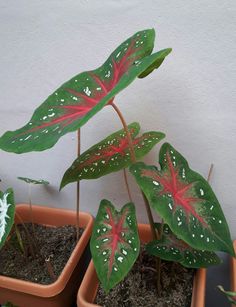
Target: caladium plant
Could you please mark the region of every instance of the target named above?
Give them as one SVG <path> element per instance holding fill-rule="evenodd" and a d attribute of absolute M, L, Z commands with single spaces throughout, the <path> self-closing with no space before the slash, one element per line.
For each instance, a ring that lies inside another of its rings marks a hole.
<path fill-rule="evenodd" d="M 105 290 L 107 291 L 111 289 L 127 275 L 127 273 L 132 267 L 139 254 L 139 250 L 140 244 L 136 219 L 134 204 L 130 203 L 126 204 L 119 213 L 112 204 L 112 203 L 107 200 L 103 200 L 100 205 L 93 230 L 91 241 L 91 251 L 94 263 L 96 267 L 99 278 Z"/>
<path fill-rule="evenodd" d="M 65 83 L 45 100 L 41 106 L 37 108 L 29 122 L 23 127 L 15 131 L 6 132 L 0 139 L 0 148 L 7 151 L 18 153 L 23 153 L 31 151 L 41 151 L 52 147 L 58 140 L 62 136 L 69 132 L 75 131 L 81 127 L 100 110 L 106 105 L 111 104 L 117 94 L 129 85 L 136 77 L 143 77 L 147 75 L 155 69 L 159 67 L 165 58 L 171 51 L 171 49 L 165 49 L 151 54 L 154 46 L 155 33 L 153 29 L 138 32 L 120 45 L 109 57 L 103 65 L 95 70 L 81 73 Z"/>
<path fill-rule="evenodd" d="M 15 207 L 14 196 L 13 189 L 9 189 L 4 192 L 0 192 L 0 248 L 3 246 L 9 234 L 14 223 Z"/>
<path fill-rule="evenodd" d="M 114 101 L 116 95 L 124 89 L 137 78 L 144 78 L 161 65 L 167 55 L 171 52 L 170 48 L 153 53 L 155 33 L 153 29 L 148 29 L 136 33 L 121 44 L 108 58 L 103 65 L 94 70 L 81 73 L 65 83 L 48 97 L 35 111 L 29 122 L 23 127 L 15 131 L 8 131 L 0 139 L 0 148 L 9 152 L 22 153 L 32 151 L 41 151 L 54 146 L 60 137 L 81 127 L 105 106 L 112 106 L 121 120 L 123 129 L 116 132 L 94 145 L 78 157 L 64 174 L 61 184 L 61 188 L 72 182 L 87 179 L 95 179 L 111 173 L 130 167 L 130 171 L 143 193 L 154 240 L 148 243 L 146 248 L 149 253 L 167 261 L 174 261 L 191 268 L 207 267 L 218 263 L 219 259 L 214 252 L 220 250 L 234 255 L 232 243 L 228 226 L 220 205 L 213 191 L 208 183 L 202 176 L 191 169 L 183 156 L 167 143 L 162 146 L 160 151 L 159 166 L 149 166 L 142 162 L 136 162 L 146 155 L 165 135 L 160 132 L 151 131 L 138 136 L 140 128 L 138 122 L 127 125 L 123 116 Z M 90 243 L 91 250 L 96 271 L 104 289 L 108 291 L 124 278 L 132 267 L 138 255 L 140 245 L 135 214 L 135 206 L 131 201 L 131 196 L 130 201 L 118 212 L 109 200 L 103 200 L 100 204 Z M 158 224 L 154 225 L 152 214 L 149 205 L 155 210 L 163 221 L 162 225 Z M 32 183 L 29 179 L 21 178 L 27 182 Z"/>
<path fill-rule="evenodd" d="M 196 268 L 207 267 L 210 265 L 215 265 L 221 262 L 218 256 L 214 252 L 210 252 L 205 250 L 198 250 L 193 248 L 185 242 L 181 240 L 172 232 L 167 224 L 162 225 L 158 223 L 154 226 L 160 231 L 161 227 L 163 227 L 163 232 L 160 240 L 155 240 L 151 242 L 146 245 L 146 249 L 149 254 L 159 257 L 164 260 L 177 262 L 181 263 L 184 267 Z"/>
<path fill-rule="evenodd" d="M 68 184 L 68 183 L 84 179 L 95 179 L 110 173 L 115 172 L 127 167 L 132 164 L 129 144 L 127 140 L 126 132 L 123 129 L 116 132 L 106 138 L 86 151 L 76 159 L 64 175 L 61 184 L 61 188 Z M 131 136 L 136 158 L 139 159 L 146 155 L 153 147 L 155 145 L 164 138 L 164 134 L 160 132 L 155 132 L 153 131 L 145 133 L 141 136 L 137 137 L 140 130 L 140 127 L 138 123 L 131 123 L 128 127 Z"/>
<path fill-rule="evenodd" d="M 160 170 L 155 166 L 149 166 L 141 162 L 131 166 L 131 171 L 153 208 L 164 220 L 178 237 L 186 242 L 191 246 L 198 249 L 202 249 L 210 251 L 219 250 L 225 251 L 234 256 L 234 251 L 227 223 L 219 203 L 209 184 L 201 175 L 190 169 L 186 159 L 169 144 L 165 143 L 161 148 L 159 158 Z"/>

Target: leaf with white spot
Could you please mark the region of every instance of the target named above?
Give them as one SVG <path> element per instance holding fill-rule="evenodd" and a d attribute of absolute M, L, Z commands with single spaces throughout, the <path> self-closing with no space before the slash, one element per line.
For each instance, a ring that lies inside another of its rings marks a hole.
<path fill-rule="evenodd" d="M 230 291 L 225 291 L 223 287 L 219 285 L 218 288 L 228 299 L 230 303 L 233 303 L 231 304 L 236 305 L 236 292 Z"/>
<path fill-rule="evenodd" d="M 201 250 L 194 249 L 182 240 L 178 239 L 172 232 L 167 224 L 163 224 L 163 232 L 161 240 L 156 240 L 151 242 L 146 245 L 146 249 L 149 254 L 156 256 L 164 260 L 178 262 L 186 267 L 193 268 L 209 267 L 210 266 L 219 264 L 221 262 L 218 256 L 213 252 Z M 162 224 L 157 224 L 156 226 L 159 230 Z"/>
<path fill-rule="evenodd" d="M 134 206 L 132 203 L 128 203 L 122 208 L 120 212 L 116 211 L 112 203 L 107 200 L 102 200 L 99 209 L 95 222 L 90 243 L 90 247 L 94 264 L 99 278 L 104 289 L 108 291 L 112 288 L 124 278 L 132 267 L 139 254 L 140 244 Z"/>
<path fill-rule="evenodd" d="M 165 49 L 155 53 L 151 54 L 154 46 L 155 32 L 152 28 L 138 32 L 121 44 L 109 57 L 103 65 L 94 70 L 81 73 L 65 83 L 46 99 L 35 111 L 29 122 L 21 128 L 15 131 L 7 131 L 0 139 L 0 148 L 6 151 L 20 153 L 45 150 L 55 145 L 59 138 L 69 132 L 77 130 L 81 127 L 92 117 L 105 106 L 113 102 L 115 96 L 124 89 L 143 73 L 147 74 L 150 72 L 149 67 L 152 69 L 159 67 L 153 64 L 164 60 L 167 55 L 171 52 L 171 49 Z"/>
<path fill-rule="evenodd" d="M 48 185 L 49 183 L 49 182 L 42 179 L 38 180 L 32 179 L 25 177 L 17 177 L 18 179 L 23 181 L 29 184 L 35 184 Z"/>
<path fill-rule="evenodd" d="M 6 240 L 10 232 L 14 222 L 15 206 L 14 198 L 14 194 L 12 189 L 9 189 L 4 193 L 0 191 L 0 248 L 2 247 Z"/>
<path fill-rule="evenodd" d="M 69 183 L 85 179 L 94 179 L 109 174 L 109 173 L 118 171 L 131 165 L 132 162 L 130 152 L 128 140 L 124 128 L 114 133 L 90 148 L 82 154 L 76 159 L 68 170 L 64 174 L 61 184 L 61 188 L 62 188 Z M 128 126 L 131 136 L 136 159 L 139 159 L 146 155 L 153 147 L 155 145 L 164 138 L 164 134 L 160 132 L 147 132 L 142 135 L 137 137 L 140 127 L 138 123 L 133 123 Z"/>
<path fill-rule="evenodd" d="M 234 255 L 234 251 L 227 223 L 219 203 L 209 184 L 201 175 L 190 169 L 187 162 L 184 157 L 169 144 L 165 143 L 161 148 L 159 158 L 160 170 L 153 166 L 148 166 L 141 162 L 131 166 L 131 172 L 135 177 L 139 185 L 145 194 L 151 205 L 160 215 L 178 237 L 186 242 L 194 248 L 201 250 L 215 251 L 219 250 Z"/>

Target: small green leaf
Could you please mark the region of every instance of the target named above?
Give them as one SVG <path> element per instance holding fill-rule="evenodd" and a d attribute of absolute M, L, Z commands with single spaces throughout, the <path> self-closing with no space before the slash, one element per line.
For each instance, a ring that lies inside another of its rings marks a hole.
<path fill-rule="evenodd" d="M 90 148 L 82 154 L 76 159 L 68 170 L 64 174 L 61 184 L 61 188 L 62 188 L 69 183 L 85 179 L 94 179 L 109 174 L 109 173 L 118 171 L 131 165 L 132 162 L 130 154 L 129 144 L 124 129 L 122 129 L 114 133 Z M 139 123 L 133 123 L 128 126 L 131 136 L 136 158 L 139 159 L 146 155 L 159 141 L 163 139 L 165 135 L 162 133 L 153 131 L 144 133 L 142 136 L 136 137 L 140 129 Z"/>
<path fill-rule="evenodd" d="M 23 181 L 29 184 L 36 184 L 34 185 L 38 184 L 45 185 L 49 185 L 49 182 L 42 179 L 38 180 L 32 179 L 25 177 L 17 177 L 18 179 Z"/>
<path fill-rule="evenodd" d="M 175 236 L 167 224 L 163 224 L 163 232 L 161 240 L 156 240 L 151 242 L 146 245 L 146 249 L 149 254 L 153 255 L 165 260 L 170 261 L 178 262 L 186 267 L 193 268 L 197 268 L 206 267 L 219 264 L 221 262 L 217 255 L 213 252 L 202 250 L 198 250 L 194 249 L 186 243 Z M 162 224 L 158 224 L 157 227 L 160 228 Z"/>
<path fill-rule="evenodd" d="M 15 205 L 14 198 L 14 194 L 12 189 L 9 189 L 4 193 L 0 191 L 0 248 L 3 246 L 9 234 L 14 223 Z"/>
<path fill-rule="evenodd" d="M 149 29 L 138 32 L 124 42 L 113 52 L 102 66 L 94 70 L 81 73 L 65 83 L 46 99 L 35 111 L 32 117 L 28 123 L 18 130 L 6 132 L 0 139 L 0 148 L 6 151 L 18 153 L 23 153 L 33 151 L 41 151 L 52 147 L 64 134 L 77 130 L 81 127 L 106 105 L 108 105 L 113 101 L 115 96 L 130 84 L 145 71 L 149 73 L 156 65 L 155 63 L 160 63 L 171 51 L 171 49 L 165 49 L 155 53 L 151 54 L 154 45 L 155 33 L 154 29 Z"/>
<path fill-rule="evenodd" d="M 99 209 L 95 222 L 90 243 L 90 247 L 95 267 L 99 278 L 104 289 L 108 291 L 112 288 L 124 278 L 132 267 L 139 254 L 140 244 L 134 206 L 132 203 L 128 203 L 122 208 L 120 212 L 116 211 L 112 203 L 107 200 L 102 200 Z"/>
<path fill-rule="evenodd" d="M 234 303 L 232 304 L 236 305 L 236 292 L 229 291 L 225 291 L 223 287 L 220 285 L 219 284 L 218 288 L 223 294 L 224 292 L 224 296 L 225 294 L 227 298 L 228 298 L 229 302 Z"/>
<path fill-rule="evenodd" d="M 131 172 L 135 177 L 139 185 L 145 194 L 151 205 L 160 215 L 178 237 L 194 248 L 201 250 L 215 251 L 219 250 L 227 252 L 234 256 L 234 251 L 227 223 L 219 203 L 215 195 L 207 181 L 199 174 L 189 168 L 188 164 L 184 157 L 169 144 L 165 143 L 161 148 L 159 158 L 160 170 L 153 166 L 148 166 L 141 162 L 131 166 Z"/>

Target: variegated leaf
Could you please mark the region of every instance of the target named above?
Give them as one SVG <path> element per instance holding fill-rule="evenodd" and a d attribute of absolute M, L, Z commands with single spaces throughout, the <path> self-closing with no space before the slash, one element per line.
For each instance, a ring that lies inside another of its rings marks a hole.
<path fill-rule="evenodd" d="M 64 174 L 61 184 L 61 188 L 69 183 L 85 179 L 95 179 L 110 173 L 115 172 L 127 167 L 132 163 L 131 159 L 129 146 L 125 131 L 122 129 L 109 136 L 102 141 L 93 146 L 82 154 L 76 159 L 68 170 Z M 148 153 L 153 147 L 157 143 L 164 138 L 164 134 L 160 132 L 155 132 L 153 131 L 145 133 L 141 136 L 137 138 L 140 128 L 139 123 L 133 123 L 128 126 L 132 139 L 136 158 L 139 159 Z"/>
<path fill-rule="evenodd" d="M 178 239 L 172 232 L 167 224 L 163 224 L 163 232 L 161 240 L 156 240 L 151 242 L 146 245 L 146 249 L 150 255 L 154 255 L 162 259 L 169 261 L 179 262 L 181 264 L 186 267 L 195 268 L 207 267 L 213 265 L 219 264 L 221 262 L 218 256 L 213 252 L 202 250 L 198 250 L 194 249 L 182 240 Z M 160 229 L 160 223 L 156 226 Z"/>
<path fill-rule="evenodd" d="M 104 289 L 108 291 L 112 288 L 124 278 L 132 267 L 139 254 L 140 244 L 134 206 L 132 203 L 128 203 L 122 208 L 120 212 L 116 211 L 112 203 L 107 200 L 102 200 L 99 209 L 95 222 L 90 243 L 90 247 L 94 264 L 99 278 Z"/>
<path fill-rule="evenodd" d="M 155 33 L 153 29 L 138 32 L 124 42 L 114 51 L 103 65 L 96 70 L 81 73 L 65 83 L 44 101 L 35 111 L 29 122 L 21 128 L 15 131 L 7 131 L 0 139 L 0 148 L 6 151 L 21 153 L 32 151 L 41 151 L 51 147 L 65 134 L 76 130 L 83 126 L 86 122 L 106 105 L 112 102 L 116 95 L 134 81 L 136 77 L 149 74 L 152 69 L 157 68 L 164 59 L 171 51 L 171 49 L 165 49 L 155 53 L 151 54 L 154 43 Z"/>
<path fill-rule="evenodd" d="M 220 205 L 215 195 L 207 181 L 199 174 L 190 169 L 187 162 L 183 156 L 179 153 L 169 144 L 166 143 L 161 147 L 159 159 L 161 170 L 153 166 L 148 166 L 143 163 L 138 163 L 135 165 L 131 166 L 131 171 L 148 199 L 151 205 L 159 214 L 169 226 L 174 233 L 180 238 L 196 249 L 212 251 L 220 250 L 234 255 L 233 247 L 228 226 Z"/>
<path fill-rule="evenodd" d="M 25 177 L 17 177 L 18 179 L 23 181 L 29 184 L 35 184 L 48 185 L 49 183 L 49 182 L 42 179 L 38 180 L 32 179 Z"/>
<path fill-rule="evenodd" d="M 4 193 L 0 191 L 0 248 L 2 247 L 6 240 L 10 232 L 14 222 L 15 206 L 14 198 L 14 194 L 12 189 L 9 189 Z"/>
<path fill-rule="evenodd" d="M 228 299 L 230 303 L 233 303 L 231 304 L 236 305 L 236 292 L 229 291 L 225 291 L 223 287 L 219 285 L 218 288 Z"/>

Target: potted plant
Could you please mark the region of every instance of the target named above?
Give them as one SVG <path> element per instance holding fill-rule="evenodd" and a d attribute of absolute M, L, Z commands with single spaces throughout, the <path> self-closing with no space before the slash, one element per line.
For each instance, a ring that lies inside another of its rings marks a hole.
<path fill-rule="evenodd" d="M 88 242 L 90 237 L 93 223 L 93 219 L 91 215 L 86 213 L 80 212 L 80 227 L 84 230 L 79 240 L 75 245 L 70 257 L 63 269 L 58 278 L 54 271 L 52 263 L 55 262 L 50 260 L 51 255 L 45 258 L 43 253 L 38 249 L 38 232 L 34 231 L 37 225 L 44 225 L 50 228 L 56 228 L 57 233 L 65 225 L 77 225 L 77 220 L 76 213 L 70 210 L 66 210 L 32 205 L 30 196 L 29 200 L 29 204 L 19 204 L 15 206 L 13 193 L 13 189 L 9 189 L 4 193 L 0 191 L 0 224 L 1 228 L 0 243 L 0 248 L 11 249 L 16 249 L 16 255 L 21 254 L 21 264 L 24 263 L 26 268 L 32 260 L 34 266 L 40 264 L 41 270 L 47 272 L 51 281 L 49 284 L 38 284 L 36 281 L 37 276 L 33 277 L 34 282 L 22 280 L 14 277 L 9 269 L 11 276 L 6 276 L 0 275 L 0 303 L 11 301 L 19 307 L 24 306 L 53 306 L 57 307 L 62 306 L 69 305 L 74 302 L 77 290 L 87 266 L 89 258 Z M 30 184 L 48 184 L 48 182 L 41 180 L 34 180 L 27 178 L 20 177 L 20 179 L 25 181 Z M 15 247 L 14 236 L 16 237 L 18 250 Z M 5 306 L 14 306 L 9 303 Z M 29 227 L 27 230 L 27 223 L 29 223 Z M 34 258 L 38 258 L 37 263 Z M 6 259 L 4 258 L 4 264 Z"/>
<path fill-rule="evenodd" d="M 138 32 L 121 44 L 109 57 L 102 66 L 92 71 L 84 72 L 74 77 L 59 88 L 35 111 L 30 121 L 23 127 L 15 131 L 6 132 L 0 139 L 0 148 L 7 151 L 20 153 L 45 150 L 55 145 L 59 138 L 65 134 L 79 129 L 99 111 L 106 106 L 112 107 L 122 122 L 123 129 L 113 133 L 80 155 L 78 149 L 78 157 L 64 175 L 61 185 L 61 189 L 70 182 L 78 182 L 83 179 L 94 179 L 116 171 L 123 170 L 130 201 L 119 212 L 109 200 L 103 200 L 100 205 L 94 227 L 90 245 L 96 271 L 103 287 L 107 291 L 123 280 L 134 264 L 139 254 L 140 242 L 147 243 L 147 252 L 157 257 L 156 263 L 157 283 L 157 291 L 159 296 L 161 291 L 161 259 L 178 262 L 184 266 L 193 268 L 206 267 L 219 262 L 218 257 L 213 252 L 217 250 L 222 250 L 234 255 L 232 244 L 227 223 L 215 195 L 207 182 L 202 176 L 191 170 L 185 158 L 170 145 L 166 143 L 162 146 L 159 159 L 160 167 L 146 165 L 136 161 L 147 154 L 165 136 L 162 132 L 150 131 L 139 136 L 140 125 L 136 123 L 127 124 L 120 110 L 114 102 L 115 96 L 129 85 L 136 78 L 144 78 L 160 66 L 167 55 L 171 52 L 170 48 L 153 53 L 155 34 L 154 29 L 149 29 Z M 142 192 L 145 207 L 149 220 L 150 226 L 137 225 L 134 206 L 125 170 L 128 166 Z M 161 219 L 161 223 L 154 223 L 151 208 L 157 212 Z M 79 296 L 79 307 L 84 306 Z M 87 306 L 92 306 L 91 300 Z"/>

